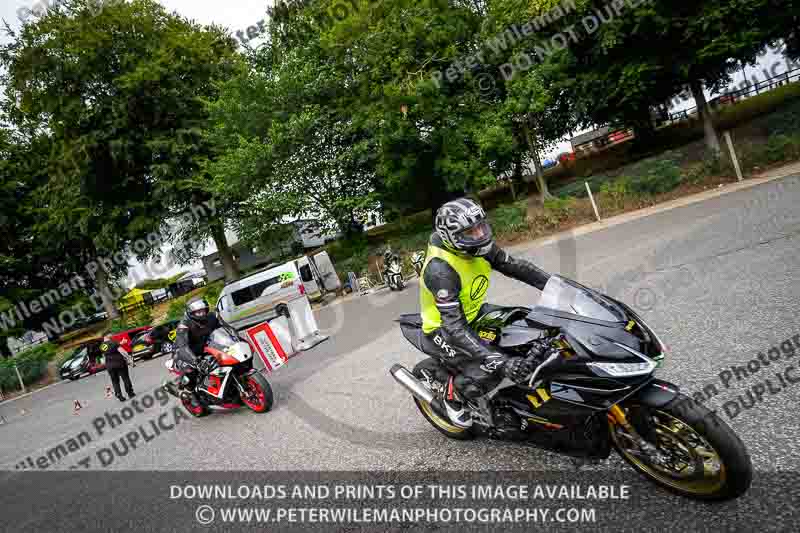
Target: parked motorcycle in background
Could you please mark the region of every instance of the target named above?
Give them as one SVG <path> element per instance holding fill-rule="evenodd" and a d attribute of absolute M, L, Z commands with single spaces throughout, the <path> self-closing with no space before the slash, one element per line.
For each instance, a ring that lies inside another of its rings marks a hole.
<path fill-rule="evenodd" d="M 415 272 L 417 276 L 421 276 L 421 273 L 424 265 L 425 257 L 425 252 L 420 250 L 415 252 L 411 257 L 411 261 Z"/>
<path fill-rule="evenodd" d="M 388 248 L 384 253 L 384 279 L 388 287 L 393 291 L 398 290 L 402 290 L 405 286 L 400 259 L 396 254 L 392 252 L 390 248 Z"/>

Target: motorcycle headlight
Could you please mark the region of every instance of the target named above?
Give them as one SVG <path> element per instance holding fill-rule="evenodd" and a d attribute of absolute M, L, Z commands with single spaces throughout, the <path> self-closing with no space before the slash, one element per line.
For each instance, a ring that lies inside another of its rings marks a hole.
<path fill-rule="evenodd" d="M 654 371 L 657 366 L 656 361 L 644 361 L 635 363 L 622 363 L 594 362 L 588 363 L 588 366 L 595 368 L 613 377 L 627 377 L 650 374 Z"/>

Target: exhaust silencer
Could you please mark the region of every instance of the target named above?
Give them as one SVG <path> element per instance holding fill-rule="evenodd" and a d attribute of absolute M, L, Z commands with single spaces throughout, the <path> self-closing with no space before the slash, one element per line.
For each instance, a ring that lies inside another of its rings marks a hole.
<path fill-rule="evenodd" d="M 394 364 L 390 370 L 390 373 L 396 381 L 404 387 L 415 397 L 421 401 L 431 404 L 434 403 L 434 394 L 416 378 L 406 368 L 399 364 Z"/>

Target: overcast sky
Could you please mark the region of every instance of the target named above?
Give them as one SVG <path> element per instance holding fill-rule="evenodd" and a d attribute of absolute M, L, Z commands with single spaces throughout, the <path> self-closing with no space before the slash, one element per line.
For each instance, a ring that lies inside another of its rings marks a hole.
<path fill-rule="evenodd" d="M 240 30 L 246 34 L 248 26 L 256 26 L 258 22 L 266 17 L 266 6 L 274 4 L 274 0 L 231 0 L 224 2 L 208 0 L 161 0 L 161 4 L 168 9 L 203 24 L 215 24 L 227 27 L 233 36 Z M 21 0 L 1 0 L 0 17 L 9 23 L 13 29 L 18 29 L 21 24 L 17 14 L 21 8 L 33 9 L 40 2 L 29 2 Z M 760 80 L 766 79 L 762 69 L 772 70 L 773 74 L 780 74 L 786 71 L 786 66 L 777 53 L 769 52 L 755 68 L 747 67 L 747 78 L 755 76 Z M 173 266 L 161 276 L 165 277 L 183 270 L 197 270 L 201 268 L 201 263 L 184 267 Z M 550 157 L 563 151 L 571 151 L 571 146 L 568 140 L 560 143 L 546 155 Z M 690 98 L 685 102 L 681 102 L 671 110 L 674 112 L 695 106 L 694 100 Z M 737 72 L 734 76 L 734 86 L 738 85 L 744 78 L 743 72 Z M 215 248 L 210 242 L 204 253 L 213 252 Z M 256 38 L 250 44 L 258 44 L 260 38 Z M 3 41 L 7 39 L 4 35 L 0 37 Z M 231 236 L 230 243 L 236 239 Z"/>

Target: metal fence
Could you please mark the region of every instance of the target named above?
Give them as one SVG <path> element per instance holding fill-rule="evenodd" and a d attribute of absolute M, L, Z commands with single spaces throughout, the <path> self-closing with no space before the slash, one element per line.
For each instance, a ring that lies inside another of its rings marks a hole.
<path fill-rule="evenodd" d="M 708 101 L 708 107 L 713 110 L 717 110 L 723 106 L 732 104 L 759 94 L 773 90 L 779 87 L 800 81 L 800 67 L 774 77 L 755 83 L 744 88 L 727 92 L 713 99 Z M 669 113 L 667 117 L 658 121 L 658 126 L 667 125 L 678 121 L 687 120 L 697 115 L 697 106 L 685 110 L 673 113 Z"/>

